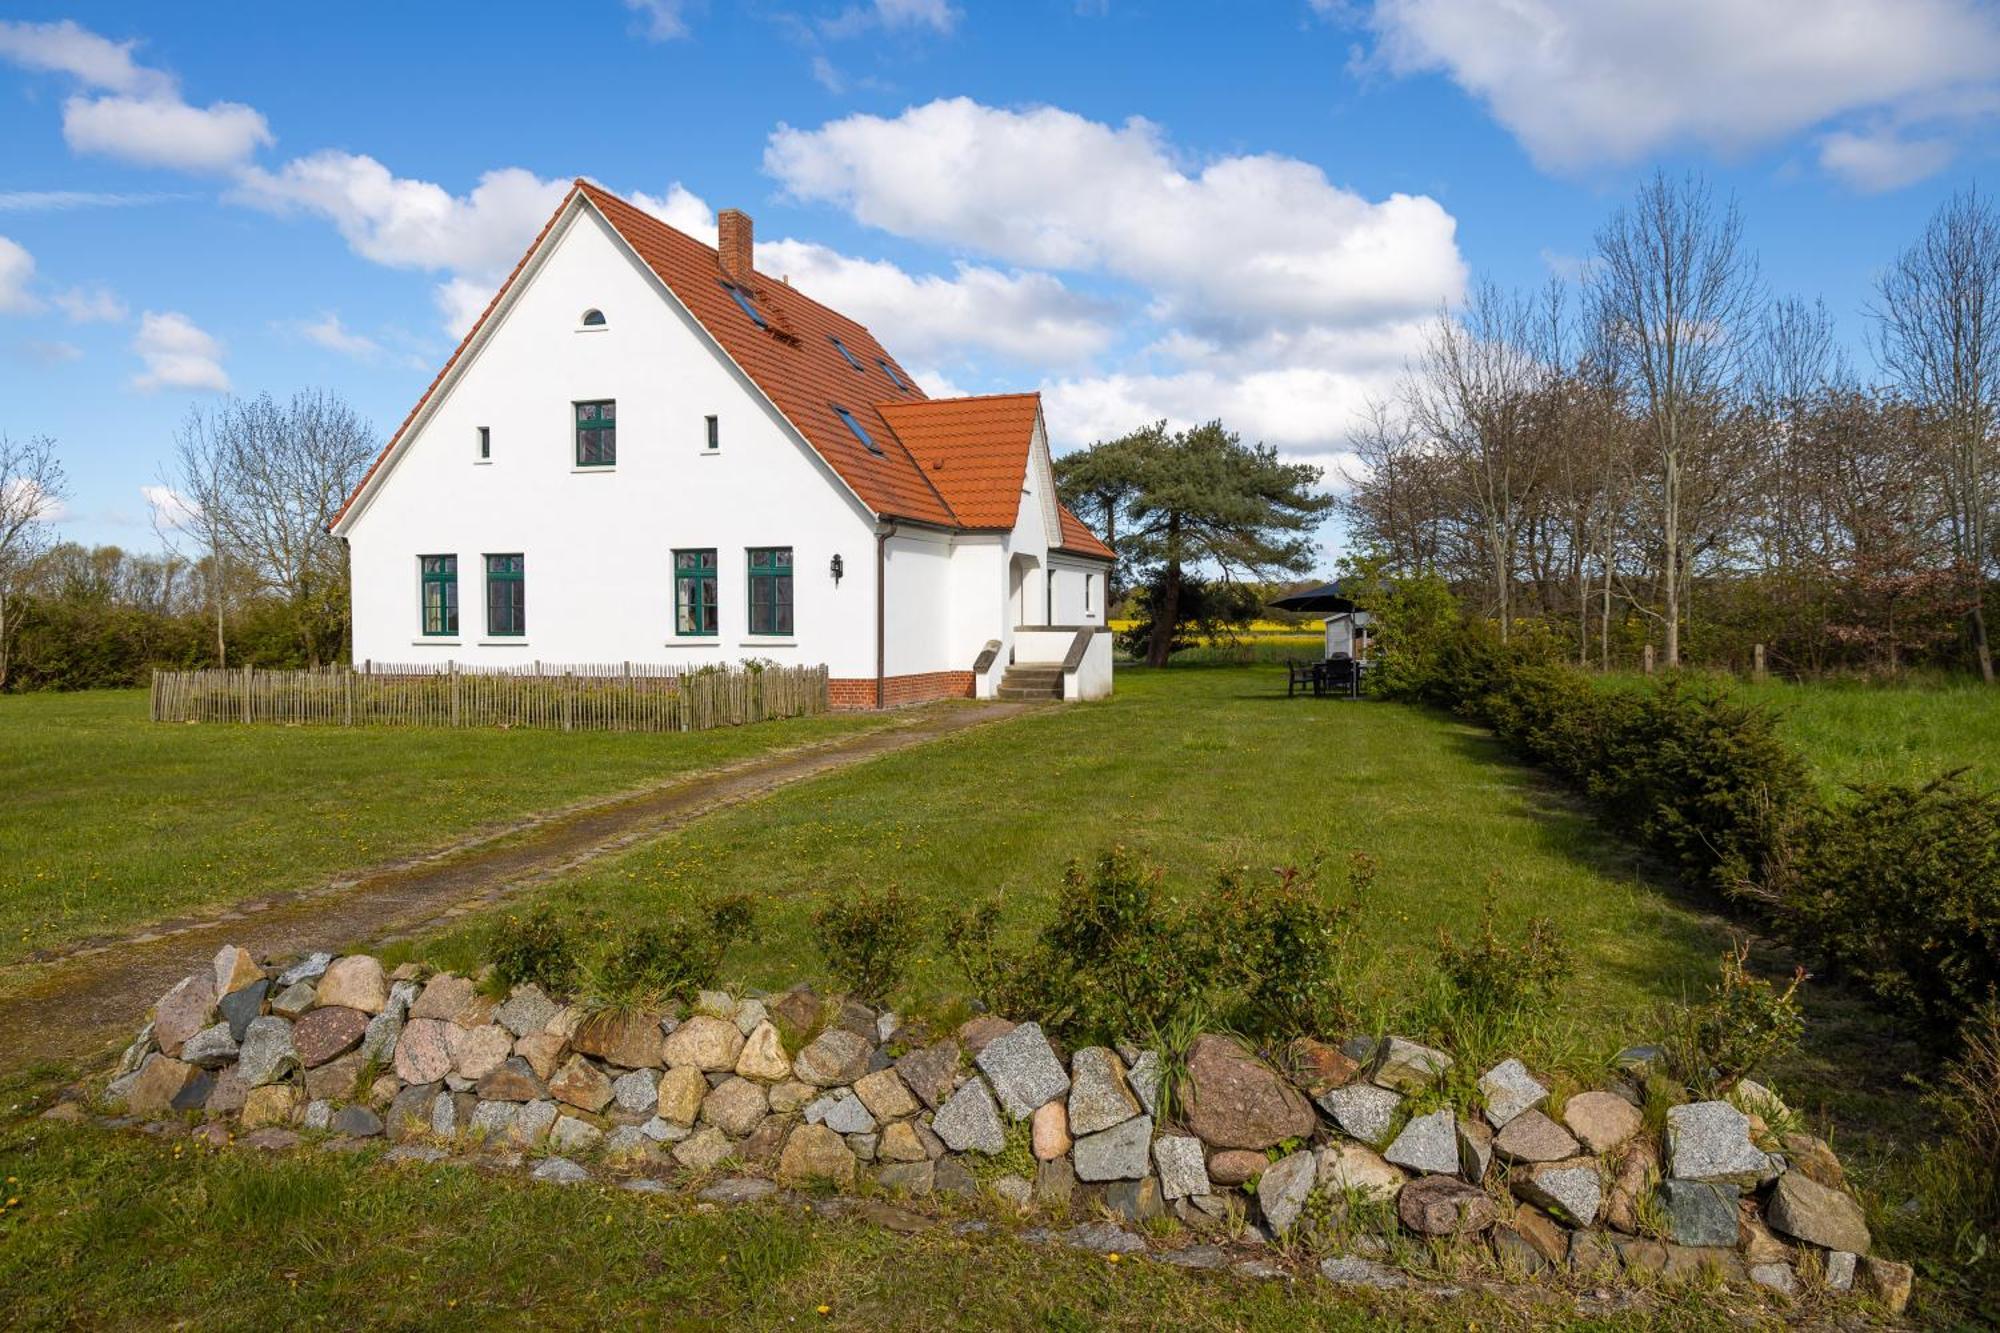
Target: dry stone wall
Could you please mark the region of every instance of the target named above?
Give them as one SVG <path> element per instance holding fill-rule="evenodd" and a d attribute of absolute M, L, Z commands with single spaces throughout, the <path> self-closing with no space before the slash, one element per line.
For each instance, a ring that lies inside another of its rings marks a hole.
<path fill-rule="evenodd" d="M 1450 1106 L 1440 1090 L 1454 1057 L 1398 1035 L 1329 1045 L 1303 1038 L 1261 1054 L 1222 1034 L 1200 1035 L 1173 1062 L 1138 1046 L 1060 1051 L 1038 1024 L 981 1015 L 952 1033 L 923 1032 L 890 1013 L 800 990 L 744 997 L 705 992 L 690 1013 L 587 1009 L 522 985 L 500 999 L 470 978 L 324 953 L 268 967 L 233 946 L 165 994 L 102 1090 L 102 1106 L 125 1122 L 183 1123 L 207 1142 L 281 1150 L 321 1141 L 351 1146 L 381 1140 L 392 1162 L 463 1157 L 559 1183 L 601 1179 L 648 1192 L 684 1186 L 720 1202 L 746 1202 L 801 1187 L 923 1200 L 986 1194 L 1020 1210 L 1026 1235 L 1113 1253 L 1152 1251 L 1167 1262 L 1271 1273 L 1340 1239 L 1317 1269 L 1329 1281 L 1393 1287 L 1411 1280 L 1389 1262 L 1399 1236 L 1441 1240 L 1518 1277 L 1561 1271 L 1670 1280 L 1704 1273 L 1776 1293 L 1860 1290 L 1898 1311 L 1909 1296 L 1910 1268 L 1874 1254 L 1866 1221 L 1826 1143 L 1796 1130 L 1773 1092 L 1745 1080 L 1729 1098 L 1672 1106 L 1656 1134 L 1645 1124 L 1641 1078 L 1658 1051 L 1633 1047 L 1603 1086 L 1557 1100 L 1537 1073 L 1513 1058 L 1478 1073 L 1472 1105 Z M 1076 1223 L 1059 1232 L 1029 1224 L 1056 1218 Z"/>

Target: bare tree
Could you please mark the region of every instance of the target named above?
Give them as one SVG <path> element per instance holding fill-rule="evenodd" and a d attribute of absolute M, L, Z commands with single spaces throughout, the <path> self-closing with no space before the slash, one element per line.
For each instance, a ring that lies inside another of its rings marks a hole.
<path fill-rule="evenodd" d="M 266 394 L 250 400 L 232 399 L 207 414 L 192 411 L 178 434 L 169 482 L 180 502 L 176 522 L 202 544 L 210 564 L 210 585 L 216 618 L 218 654 L 222 653 L 225 574 L 241 573 L 259 591 L 275 594 L 290 607 L 296 635 L 310 665 L 338 646 L 348 608 L 344 546 L 326 529 L 376 451 L 371 430 L 343 400 L 320 390 L 304 390 L 282 404 Z"/>
<path fill-rule="evenodd" d="M 16 629 L 14 610 L 26 572 L 47 542 L 47 521 L 55 515 L 66 493 L 66 478 L 52 438 L 38 435 L 20 443 L 0 435 L 0 688 L 6 685 L 12 639 Z"/>
<path fill-rule="evenodd" d="M 1739 332 L 1757 297 L 1755 263 L 1741 248 L 1741 219 L 1733 203 L 1717 209 L 1705 184 L 1692 176 L 1676 183 L 1661 172 L 1644 185 L 1631 205 L 1618 211 L 1597 237 L 1598 261 L 1591 274 L 1591 296 L 1623 382 L 1638 409 L 1657 468 L 1657 517 L 1660 545 L 1659 585 L 1667 665 L 1679 665 L 1683 591 L 1687 566 L 1687 464 L 1700 432 L 1718 420 L 1718 408 L 1736 387 L 1741 351 Z"/>
<path fill-rule="evenodd" d="M 1932 216 L 1921 237 L 1880 277 L 1875 315 L 1879 359 L 1910 400 L 1931 419 L 1935 441 L 1933 467 L 1947 503 L 1948 522 L 1958 562 L 1973 586 L 1967 623 L 1982 676 L 1990 684 L 1995 675 L 1983 604 L 1990 559 L 1988 536 L 1993 481 L 1996 408 L 2000 406 L 2000 214 L 1973 189 L 1953 196 Z"/>
<path fill-rule="evenodd" d="M 177 549 L 183 535 L 198 545 L 208 568 L 206 583 L 213 616 L 217 665 L 227 667 L 225 624 L 230 527 L 227 515 L 232 499 L 232 457 L 229 445 L 216 425 L 226 412 L 204 414 L 200 408 L 191 408 L 175 435 L 175 453 L 161 481 L 166 494 L 157 498 L 153 508 L 155 530 L 171 549 Z"/>

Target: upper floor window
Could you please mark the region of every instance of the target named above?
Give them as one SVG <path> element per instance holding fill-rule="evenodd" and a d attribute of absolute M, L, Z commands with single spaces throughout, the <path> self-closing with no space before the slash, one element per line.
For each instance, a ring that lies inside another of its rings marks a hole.
<path fill-rule="evenodd" d="M 882 452 L 855 416 L 843 406 L 833 405 L 833 409 L 841 420 L 861 444 L 871 452 L 878 454 Z"/>
<path fill-rule="evenodd" d="M 857 372 L 863 372 L 865 368 L 861 363 L 838 337 L 830 336 L 830 340 L 850 366 Z"/>
<path fill-rule="evenodd" d="M 712 636 L 718 633 L 717 583 L 716 576 L 717 552 L 713 549 L 675 550 L 674 569 L 676 612 L 676 633 L 680 635 Z"/>
<path fill-rule="evenodd" d="M 910 387 L 886 359 L 878 359 L 878 364 L 897 389 L 907 391 Z"/>
<path fill-rule="evenodd" d="M 455 555 L 420 555 L 422 633 L 427 636 L 450 636 L 459 633 L 457 570 Z"/>
<path fill-rule="evenodd" d="M 711 452 L 719 450 L 719 417 L 715 415 L 709 415 L 705 418 L 706 430 L 706 449 Z"/>
<path fill-rule="evenodd" d="M 507 554 L 490 554 L 485 557 L 486 574 L 487 634 L 496 637 L 517 637 L 525 635 L 525 602 L 524 555 L 517 553 Z"/>
<path fill-rule="evenodd" d="M 768 328 L 767 321 L 750 297 L 742 288 L 730 283 L 722 283 L 725 289 L 744 313 L 760 328 Z"/>
<path fill-rule="evenodd" d="M 583 328 L 601 328 L 606 326 L 607 321 L 601 310 L 594 308 L 584 311 L 580 323 Z"/>
<path fill-rule="evenodd" d="M 614 399 L 575 403 L 575 462 L 578 467 L 613 466 L 616 460 L 616 424 Z"/>
<path fill-rule="evenodd" d="M 790 636 L 793 632 L 792 548 L 754 548 L 748 551 L 749 579 L 749 629 L 752 634 Z"/>
<path fill-rule="evenodd" d="M 491 447 L 490 428 L 485 426 L 477 427 L 477 460 L 483 462 L 491 460 Z"/>
<path fill-rule="evenodd" d="M 1083 592 L 1083 611 L 1087 615 L 1092 614 L 1093 587 L 1095 575 L 1085 574 Z"/>

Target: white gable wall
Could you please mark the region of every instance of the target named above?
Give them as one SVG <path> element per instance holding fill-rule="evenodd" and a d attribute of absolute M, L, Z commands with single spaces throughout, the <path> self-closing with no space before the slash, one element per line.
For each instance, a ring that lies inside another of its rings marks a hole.
<path fill-rule="evenodd" d="M 594 212 L 583 207 L 551 247 L 479 349 L 350 520 L 356 660 L 517 664 L 538 660 L 600 663 L 733 661 L 749 656 L 828 666 L 836 678 L 874 675 L 874 519 L 770 407 Z M 748 634 L 746 547 L 791 546 L 796 633 L 777 640 Z M 720 635 L 690 641 L 674 634 L 672 552 L 708 546 L 718 550 Z M 525 554 L 527 636 L 497 641 L 485 633 L 484 554 Z M 461 633 L 446 640 L 421 634 L 418 556 L 457 554 Z M 616 399 L 617 462 L 614 468 L 578 469 L 574 462 L 573 402 Z M 721 449 L 707 453 L 705 416 L 720 417 Z M 583 310 L 601 308 L 608 322 L 602 330 L 581 331 Z M 479 426 L 491 430 L 492 462 L 476 462 Z M 828 566 L 837 553 L 845 566 L 837 587 Z"/>

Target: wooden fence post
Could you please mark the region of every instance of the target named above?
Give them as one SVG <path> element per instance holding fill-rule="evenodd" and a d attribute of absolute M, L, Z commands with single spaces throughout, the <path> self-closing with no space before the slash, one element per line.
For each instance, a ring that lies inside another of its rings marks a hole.
<path fill-rule="evenodd" d="M 450 682 L 450 724 L 455 728 L 461 726 L 459 680 L 459 670 L 454 659 L 453 660 L 448 662 Z"/>
<path fill-rule="evenodd" d="M 242 707 L 242 721 L 247 724 L 253 720 L 252 692 L 254 687 L 253 682 L 253 668 L 247 664 L 244 669 L 243 680 Z"/>
<path fill-rule="evenodd" d="M 1753 679 L 1758 682 L 1763 682 L 1766 678 L 1766 666 L 1765 645 L 1758 643 L 1753 646 Z"/>
<path fill-rule="evenodd" d="M 344 725 L 350 727 L 354 726 L 354 674 L 351 667 L 343 670 L 342 676 L 344 699 Z"/>
<path fill-rule="evenodd" d="M 1648 643 L 1643 646 L 1642 659 L 1644 673 L 1650 676 L 1655 672 L 1655 651 L 1652 644 Z"/>

